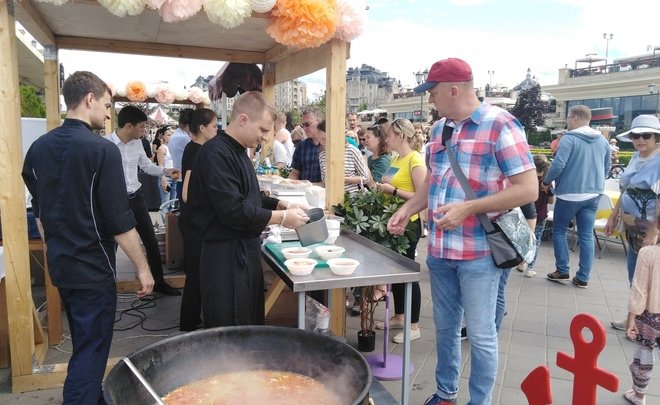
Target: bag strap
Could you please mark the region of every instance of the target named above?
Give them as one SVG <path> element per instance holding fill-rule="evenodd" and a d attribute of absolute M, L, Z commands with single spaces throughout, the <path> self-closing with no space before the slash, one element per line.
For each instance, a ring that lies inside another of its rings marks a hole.
<path fill-rule="evenodd" d="M 469 200 L 475 200 L 477 197 L 469 183 L 469 182 L 464 173 L 458 164 L 450 146 L 446 144 L 446 141 L 451 139 L 454 128 L 453 128 L 445 123 L 442 136 L 442 144 L 445 148 L 453 171 L 457 179 Z M 494 227 L 485 214 L 477 214 L 477 216 L 483 228 L 489 233 L 494 231 Z"/>

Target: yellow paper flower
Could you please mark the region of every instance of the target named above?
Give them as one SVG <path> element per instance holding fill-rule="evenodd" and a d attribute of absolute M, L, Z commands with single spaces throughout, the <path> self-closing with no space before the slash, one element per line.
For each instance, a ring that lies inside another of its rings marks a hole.
<path fill-rule="evenodd" d="M 126 84 L 126 95 L 129 100 L 135 102 L 143 102 L 148 98 L 147 95 L 146 85 L 140 81 L 131 81 Z"/>
<path fill-rule="evenodd" d="M 311 48 L 320 46 L 330 40 L 334 35 L 338 18 L 335 4 L 335 0 L 278 0 L 272 14 L 276 19 L 265 29 L 277 42 L 295 48 Z"/>
<path fill-rule="evenodd" d="M 236 27 L 243 23 L 244 19 L 250 16 L 252 12 L 252 9 L 248 0 L 204 0 L 204 9 L 210 21 L 223 27 L 229 29 Z"/>
<path fill-rule="evenodd" d="M 127 15 L 134 16 L 139 14 L 143 11 L 145 4 L 144 0 L 99 0 L 97 1 L 113 14 L 119 17 L 124 17 Z"/>

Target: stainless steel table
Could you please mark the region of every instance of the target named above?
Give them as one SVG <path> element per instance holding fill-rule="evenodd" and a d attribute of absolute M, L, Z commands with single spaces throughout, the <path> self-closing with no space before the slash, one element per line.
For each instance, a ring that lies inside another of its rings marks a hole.
<path fill-rule="evenodd" d="M 404 329 L 403 352 L 402 405 L 407 405 L 409 401 L 410 324 L 412 282 L 420 282 L 420 264 L 361 236 L 343 229 L 335 244 L 346 249 L 343 257 L 359 260 L 360 264 L 354 273 L 348 276 L 338 276 L 333 274 L 329 268 L 318 268 L 309 276 L 295 276 L 290 274 L 269 251 L 262 247 L 263 257 L 276 273 L 293 292 L 298 294 L 298 328 L 305 329 L 305 292 L 309 291 L 356 287 L 383 284 L 405 283 Z"/>

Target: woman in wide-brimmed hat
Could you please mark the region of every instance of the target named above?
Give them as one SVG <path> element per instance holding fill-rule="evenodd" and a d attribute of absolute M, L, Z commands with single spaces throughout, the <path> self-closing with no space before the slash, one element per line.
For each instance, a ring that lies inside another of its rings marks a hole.
<path fill-rule="evenodd" d="M 606 235 L 613 233 L 619 214 L 625 225 L 626 236 L 629 246 L 627 253 L 627 266 L 629 282 L 632 282 L 639 249 L 643 246 L 654 244 L 657 233 L 651 225 L 653 221 L 660 213 L 660 206 L 658 202 L 660 191 L 660 122 L 657 117 L 650 115 L 640 115 L 632 121 L 631 130 L 617 135 L 617 139 L 624 142 L 632 142 L 636 151 L 621 178 L 620 186 L 622 193 L 608 220 L 605 230 Z M 626 321 L 621 322 L 612 322 L 612 327 L 621 330 L 626 330 Z"/>

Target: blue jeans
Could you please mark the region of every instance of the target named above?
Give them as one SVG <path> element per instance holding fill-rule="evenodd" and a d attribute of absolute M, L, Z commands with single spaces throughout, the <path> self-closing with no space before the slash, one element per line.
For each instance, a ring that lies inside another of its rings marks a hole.
<path fill-rule="evenodd" d="M 600 196 L 584 201 L 567 201 L 557 197 L 554 211 L 553 234 L 553 242 L 555 257 L 555 264 L 556 270 L 563 274 L 570 274 L 568 244 L 566 235 L 569 222 L 575 217 L 580 248 L 579 261 L 579 269 L 576 275 L 579 280 L 584 282 L 588 282 L 592 268 L 594 256 L 594 251 L 593 228 L 595 220 L 596 210 Z"/>
<path fill-rule="evenodd" d="M 494 265 L 493 258 L 489 255 L 482 258 L 470 261 L 440 259 L 428 256 L 427 260 L 430 276 L 436 337 L 437 364 L 435 373 L 437 386 L 436 394 L 444 399 L 452 400 L 457 397 L 460 375 L 461 353 L 460 333 L 462 321 L 464 316 L 471 349 L 471 372 L 469 382 L 470 404 L 488 405 L 492 403 L 492 393 L 498 369 L 498 342 L 495 324 L 495 316 L 499 282 L 502 272 Z"/>
<path fill-rule="evenodd" d="M 502 269 L 501 275 L 499 279 L 498 288 L 495 319 L 496 332 L 499 334 L 500 326 L 506 312 L 505 289 L 511 269 Z"/>
<path fill-rule="evenodd" d="M 634 276 L 637 258 L 638 255 L 629 247 L 627 250 L 627 267 L 628 277 L 630 285 L 632 285 L 633 276 Z"/>
<path fill-rule="evenodd" d="M 536 240 L 536 247 L 534 257 L 532 261 L 528 266 L 529 269 L 533 269 L 539 254 L 544 230 L 546 224 L 546 220 L 540 221 L 542 222 L 537 222 L 534 232 Z"/>
<path fill-rule="evenodd" d="M 176 182 L 168 178 L 167 182 L 170 187 L 170 191 L 166 191 L 162 189 L 162 188 L 159 182 L 159 190 L 161 198 L 161 204 L 162 204 L 167 201 L 172 200 L 177 198 L 176 189 Z"/>

